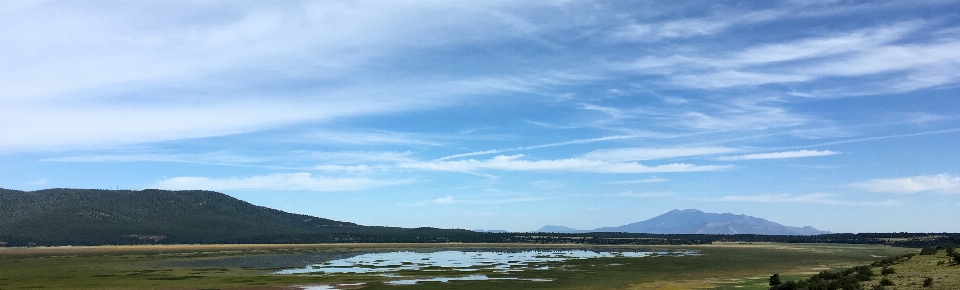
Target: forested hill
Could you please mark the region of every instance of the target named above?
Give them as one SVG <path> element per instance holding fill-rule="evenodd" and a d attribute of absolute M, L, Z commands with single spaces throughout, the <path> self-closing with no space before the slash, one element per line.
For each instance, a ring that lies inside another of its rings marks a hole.
<path fill-rule="evenodd" d="M 473 233 L 461 230 L 413 229 L 362 226 L 352 223 L 290 213 L 251 204 L 218 192 L 193 190 L 187 191 L 141 190 L 50 189 L 28 192 L 0 188 L 0 245 L 64 245 L 212 243 L 263 242 L 295 242 L 346 241 L 370 234 L 399 234 L 412 231 L 432 231 L 444 234 Z"/>
<path fill-rule="evenodd" d="M 285 212 L 251 204 L 217 192 L 202 191 L 54 189 L 27 192 L 16 190 L 0 189 L 0 247 L 22 246 L 100 245 L 249 243 L 254 244 L 380 242 L 407 243 L 450 242 L 533 243 L 545 244 L 568 243 L 599 244 L 699 244 L 717 242 L 866 243 L 916 247 L 943 245 L 960 245 L 960 233 L 894 233 L 830 234 L 806 236 L 788 235 L 722 234 L 655 234 L 603 232 L 575 233 L 483 233 L 459 229 L 407 228 L 368 226 Z"/>

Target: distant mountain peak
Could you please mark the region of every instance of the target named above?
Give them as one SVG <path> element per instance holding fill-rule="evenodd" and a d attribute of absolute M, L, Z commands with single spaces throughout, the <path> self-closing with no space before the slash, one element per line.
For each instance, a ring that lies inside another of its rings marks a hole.
<path fill-rule="evenodd" d="M 582 231 L 560 226 L 546 226 L 537 231 L 542 232 L 577 233 L 584 232 L 621 232 L 665 234 L 749 234 L 772 235 L 816 235 L 830 233 L 818 230 L 810 226 L 798 227 L 787 226 L 764 219 L 743 214 L 721 213 L 707 213 L 697 209 L 675 209 L 647 220 L 616 227 L 603 227 L 588 231 Z"/>
<path fill-rule="evenodd" d="M 588 231 L 575 229 L 570 227 L 550 225 L 547 225 L 533 232 L 550 233 L 579 233 L 590 232 Z"/>

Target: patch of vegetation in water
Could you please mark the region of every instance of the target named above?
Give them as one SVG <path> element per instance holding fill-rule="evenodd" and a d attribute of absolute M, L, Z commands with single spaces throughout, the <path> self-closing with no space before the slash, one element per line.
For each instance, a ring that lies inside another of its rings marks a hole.
<path fill-rule="evenodd" d="M 189 254 L 174 251 L 153 253 L 127 252 L 88 254 L 63 254 L 10 255 L 0 252 L 0 271 L 4 290 L 40 286 L 46 289 L 215 288 L 237 288 L 253 286 L 312 285 L 337 285 L 347 283 L 364 283 L 364 289 L 399 289 L 392 285 L 383 284 L 393 280 L 481 275 L 491 278 L 518 278 L 513 280 L 425 282 L 407 286 L 403 289 L 596 289 L 619 288 L 653 289 L 671 285 L 706 285 L 720 289 L 766 289 L 765 280 L 773 270 L 787 277 L 804 277 L 804 273 L 820 267 L 841 268 L 875 261 L 870 255 L 892 257 L 916 250 L 872 245 L 828 245 L 769 244 L 765 245 L 705 246 L 662 246 L 663 251 L 696 250 L 701 255 L 693 256 L 609 257 L 528 263 L 523 271 L 503 273 L 488 269 L 498 263 L 479 263 L 470 273 L 452 269 L 435 269 L 441 271 L 399 271 L 393 276 L 381 276 L 382 273 L 350 274 L 271 275 L 276 271 L 253 265 L 220 265 L 216 260 L 226 258 L 252 261 L 274 255 L 299 255 L 303 257 L 314 255 L 355 255 L 359 250 L 331 246 L 312 249 L 302 246 L 280 246 L 276 249 L 263 248 L 251 250 L 210 251 L 184 250 Z M 372 246 L 362 248 L 366 251 L 392 251 L 410 249 L 402 246 Z M 458 249 L 450 245 L 432 248 L 418 247 L 424 251 Z M 470 250 L 497 250 L 496 245 L 484 245 Z M 599 251 L 614 251 L 614 248 L 590 248 Z M 934 277 L 934 285 L 944 284 L 939 277 Z M 897 276 L 906 271 L 895 265 Z M 551 279 L 549 282 L 518 279 Z M 502 252 L 512 247 L 507 245 L 499 248 Z M 107 277 L 90 277 L 95 275 L 116 275 Z M 897 279 L 890 277 L 893 282 L 900 285 Z M 635 251 L 646 251 L 637 247 Z"/>

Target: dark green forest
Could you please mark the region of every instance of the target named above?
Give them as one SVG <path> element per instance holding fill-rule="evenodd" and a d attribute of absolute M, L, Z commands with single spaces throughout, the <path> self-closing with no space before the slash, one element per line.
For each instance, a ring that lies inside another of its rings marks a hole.
<path fill-rule="evenodd" d="M 960 245 L 960 233 L 886 233 L 830 234 L 812 236 L 599 233 L 562 234 L 552 233 L 483 233 L 460 229 L 412 228 L 369 226 L 286 212 L 254 205 L 218 192 L 194 190 L 188 191 L 144 190 L 50 189 L 27 192 L 0 188 L 0 246 L 123 245 L 162 244 L 353 243 L 428 243 L 461 242 L 469 243 L 608 244 L 652 245 L 657 244 L 705 244 L 715 242 L 761 242 L 882 244 L 910 247 L 920 247 L 942 245 Z"/>

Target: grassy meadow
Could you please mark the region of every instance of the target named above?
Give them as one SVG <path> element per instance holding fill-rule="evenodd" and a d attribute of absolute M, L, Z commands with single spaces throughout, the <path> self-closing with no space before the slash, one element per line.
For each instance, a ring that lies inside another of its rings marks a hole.
<path fill-rule="evenodd" d="M 550 269 L 503 273 L 484 270 L 466 273 L 445 269 L 391 272 L 399 277 L 388 277 L 377 274 L 321 274 L 277 275 L 273 273 L 280 269 L 307 266 L 298 262 L 297 258 L 321 256 L 342 257 L 353 253 L 419 250 L 562 249 L 581 249 L 601 251 L 612 247 L 576 245 L 479 244 L 334 244 L 312 245 L 220 245 L 0 248 L 0 289 L 299 289 L 303 286 L 329 285 L 341 289 L 359 288 L 368 289 L 766 289 L 768 276 L 778 272 L 785 280 L 803 278 L 827 269 L 837 269 L 866 264 L 879 259 L 918 252 L 914 249 L 874 245 L 742 243 L 717 243 L 710 245 L 660 246 L 635 246 L 636 251 L 661 250 L 696 250 L 701 255 L 676 257 L 668 256 L 636 258 L 613 257 L 584 259 L 545 263 Z M 493 278 L 506 277 L 548 279 L 552 281 L 495 280 L 489 281 L 420 282 L 414 285 L 387 285 L 382 282 L 409 278 L 453 277 L 479 274 Z M 899 284 L 904 287 L 919 280 L 906 265 L 897 266 Z M 913 261 L 925 261 L 921 264 L 909 266 L 919 269 L 928 264 L 936 266 L 936 261 L 923 260 L 935 256 L 916 256 Z M 247 261 L 265 261 L 257 265 L 223 263 L 219 261 Z M 945 273 L 936 274 L 948 278 L 960 268 L 955 266 Z M 619 251 L 630 247 L 616 246 Z"/>

